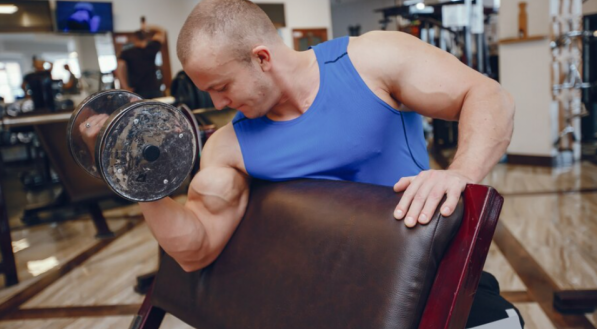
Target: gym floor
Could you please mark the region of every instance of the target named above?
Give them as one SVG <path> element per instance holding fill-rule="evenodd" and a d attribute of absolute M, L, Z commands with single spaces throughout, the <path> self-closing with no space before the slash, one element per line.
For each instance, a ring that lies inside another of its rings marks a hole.
<path fill-rule="evenodd" d="M 18 207 L 24 204 L 17 192 L 19 188 L 13 174 L 2 180 L 10 207 L 13 244 L 21 284 L 0 290 L 0 311 L 10 304 L 19 306 L 22 311 L 0 318 L 0 328 L 128 328 L 143 298 L 133 290 L 137 276 L 153 271 L 157 266 L 158 246 L 142 219 L 138 206 L 134 205 L 111 206 L 104 213 L 112 230 L 119 233 L 115 239 L 96 241 L 94 228 L 89 215 L 82 215 L 74 220 L 28 227 L 20 224 Z M 498 164 L 483 183 L 495 187 L 506 199 L 486 264 L 485 269 L 497 277 L 504 296 L 518 307 L 525 319 L 528 328 L 597 328 L 597 313 L 581 316 L 562 316 L 551 309 L 552 292 L 561 289 L 597 289 L 597 223 L 594 215 L 597 211 L 597 166 L 586 161 L 564 168 L 552 168 Z M 162 328 L 191 328 L 174 317 L 167 316 Z M 438 162 L 432 161 L 432 167 L 440 169 Z M 178 196 L 177 201 L 184 202 L 184 196 Z M 1 277 L 0 287 L 5 286 Z"/>

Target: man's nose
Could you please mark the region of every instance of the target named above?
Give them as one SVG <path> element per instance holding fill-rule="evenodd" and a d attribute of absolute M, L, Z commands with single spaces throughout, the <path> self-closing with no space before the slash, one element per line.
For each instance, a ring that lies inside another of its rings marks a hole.
<path fill-rule="evenodd" d="M 224 108 L 228 105 L 230 104 L 230 100 L 227 98 L 222 96 L 211 94 L 211 97 L 214 104 L 214 107 L 219 110 L 223 109 Z"/>

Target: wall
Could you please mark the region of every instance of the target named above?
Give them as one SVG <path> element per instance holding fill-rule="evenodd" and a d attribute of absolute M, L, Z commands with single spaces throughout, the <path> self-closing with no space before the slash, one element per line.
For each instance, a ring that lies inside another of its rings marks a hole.
<path fill-rule="evenodd" d="M 145 16 L 149 24 L 154 24 L 159 25 L 167 31 L 169 52 L 171 60 L 172 73 L 175 74 L 183 68 L 176 57 L 176 40 L 185 18 L 188 14 L 188 0 L 95 0 L 93 1 L 112 2 L 113 6 L 114 22 L 114 30 L 120 32 L 131 32 L 140 29 L 140 17 Z M 55 0 L 50 0 L 51 7 L 55 8 Z M 51 34 L 38 34 L 44 36 L 51 36 Z"/>
<path fill-rule="evenodd" d="M 167 31 L 169 52 L 171 59 L 171 68 L 174 75 L 182 68 L 176 57 L 176 38 L 184 21 L 185 13 L 183 9 L 182 0 L 113 0 L 109 1 L 103 0 L 95 0 L 93 1 L 112 2 L 113 6 L 114 22 L 114 30 L 118 32 L 131 32 L 140 29 L 140 17 L 145 16 L 148 24 L 152 24 L 159 25 Z M 51 0 L 51 3 L 55 3 L 55 0 Z"/>
<path fill-rule="evenodd" d="M 153 24 L 161 26 L 167 31 L 170 60 L 173 76 L 183 68 L 176 56 L 176 40 L 186 18 L 191 11 L 200 0 L 96 0 L 94 1 L 112 2 L 114 17 L 114 30 L 120 32 L 128 32 L 138 30 L 140 26 L 140 17 L 145 16 L 148 24 Z M 257 3 L 285 3 L 287 26 L 280 31 L 287 46 L 293 47 L 292 34 L 292 28 L 328 28 L 328 38 L 332 38 L 332 28 L 331 21 L 330 0 L 261 0 Z M 51 6 L 55 7 L 55 0 L 50 0 Z M 39 34 L 43 37 L 51 34 Z"/>
<path fill-rule="evenodd" d="M 84 70 L 95 71 L 100 71 L 100 67 L 98 59 L 98 51 L 97 53 L 95 38 L 85 37 L 77 37 L 77 43 L 78 47 L 77 48 L 78 58 L 80 67 Z"/>
<path fill-rule="evenodd" d="M 286 24 L 285 28 L 280 29 L 280 33 L 286 45 L 293 48 L 292 29 L 301 28 L 326 28 L 328 32 L 328 38 L 331 39 L 333 35 L 331 12 L 330 5 L 330 0 L 255 0 L 254 3 L 283 3 L 285 6 Z M 181 8 L 185 13 L 183 16 L 183 22 L 192 10 L 200 1 L 198 0 L 182 0 L 182 4 Z"/>
<path fill-rule="evenodd" d="M 292 29 L 299 28 L 326 28 L 328 33 L 328 39 L 333 38 L 333 33 L 331 21 L 332 21 L 331 15 L 330 0 L 259 0 L 253 2 L 260 3 L 284 3 L 285 7 L 286 21 L 286 28 L 281 28 L 281 34 L 284 41 L 289 47 L 294 48 L 292 34 Z"/>
<path fill-rule="evenodd" d="M 377 9 L 390 7 L 394 6 L 395 0 L 371 0 L 371 1 L 340 3 L 332 3 L 331 9 L 332 19 L 332 24 L 334 32 L 334 37 L 339 37 L 348 35 L 348 26 L 357 24 L 361 25 L 361 34 L 375 30 L 380 30 L 381 28 L 379 21 L 383 19 L 383 14 L 373 11 Z M 388 26 L 388 30 L 394 30 L 395 23 L 390 23 Z"/>
<path fill-rule="evenodd" d="M 597 0 L 589 0 L 583 4 L 583 9 L 582 7 L 583 13 L 583 15 L 586 15 L 597 14 Z"/>
<path fill-rule="evenodd" d="M 112 0 L 114 16 L 114 30 L 120 32 L 131 32 L 140 29 L 140 17 L 145 15 L 147 24 L 159 25 L 167 31 L 168 43 L 172 74 L 175 75 L 178 71 L 182 70 L 182 66 L 178 60 L 176 54 L 176 41 L 185 19 L 189 12 L 186 11 L 185 2 L 181 0 Z"/>
<path fill-rule="evenodd" d="M 539 41 L 500 45 L 499 49 L 500 57 L 500 77 L 502 86 L 513 95 L 517 108 L 514 123 L 514 134 L 508 150 L 508 154 L 544 156 L 552 157 L 555 151 L 552 145 L 557 133 L 557 117 L 553 118 L 551 90 L 551 55 L 549 45 L 550 19 L 549 2 L 545 0 L 527 0 L 528 30 L 530 36 L 543 35 L 547 38 Z M 513 38 L 517 36 L 518 24 L 518 1 L 502 1 L 498 18 L 498 39 Z"/>
<path fill-rule="evenodd" d="M 541 156 L 551 157 L 554 153 L 552 144 L 557 133 L 557 115 L 554 119 L 552 113 L 558 109 L 552 109 L 551 92 L 551 78 L 550 74 L 551 58 L 549 51 L 549 39 L 545 40 L 515 44 L 500 45 L 500 77 L 502 86 L 511 93 L 516 104 L 516 109 L 514 121 L 514 132 L 511 143 L 508 149 L 509 154 Z"/>
<path fill-rule="evenodd" d="M 62 58 L 66 54 L 76 51 L 76 39 L 72 36 L 68 36 L 50 34 L 30 33 L 12 33 L 8 34 L 0 34 L 0 61 L 13 61 L 18 62 L 21 67 L 23 74 L 32 71 L 32 56 L 39 56 L 43 59 L 49 59 L 55 55 L 62 54 Z"/>
<path fill-rule="evenodd" d="M 114 15 L 114 27 L 116 31 L 133 31 L 139 28 L 139 17 L 145 15 L 148 24 L 158 24 L 167 30 L 171 65 L 173 75 L 182 69 L 181 65 L 176 56 L 176 40 L 184 22 L 199 0 L 112 0 Z M 282 37 L 288 46 L 293 47 L 292 37 L 291 33 L 293 28 L 328 28 L 328 37 L 332 36 L 330 0 L 260 0 L 256 3 L 285 3 L 287 27 L 281 30 Z"/>
<path fill-rule="evenodd" d="M 525 0 L 527 3 L 528 31 L 529 35 L 549 35 L 550 31 L 550 21 L 549 0 Z M 501 1 L 498 18 L 499 16 L 498 32 L 500 39 L 517 37 L 518 31 L 518 11 L 519 13 L 518 1 Z M 588 0 L 591 1 L 597 1 L 597 0 Z"/>

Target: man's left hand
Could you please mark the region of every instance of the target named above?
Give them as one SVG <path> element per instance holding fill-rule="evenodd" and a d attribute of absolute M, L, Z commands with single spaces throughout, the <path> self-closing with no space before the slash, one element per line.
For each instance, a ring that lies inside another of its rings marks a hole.
<path fill-rule="evenodd" d="M 452 214 L 457 204 L 461 194 L 464 190 L 467 184 L 475 182 L 456 170 L 431 170 L 423 171 L 416 176 L 402 177 L 394 186 L 394 191 L 397 192 L 405 191 L 399 203 L 394 212 L 394 217 L 399 220 L 404 219 L 406 227 L 414 227 L 417 223 L 426 224 L 430 221 L 444 195 L 448 195 L 440 210 L 442 216 L 446 217 Z"/>

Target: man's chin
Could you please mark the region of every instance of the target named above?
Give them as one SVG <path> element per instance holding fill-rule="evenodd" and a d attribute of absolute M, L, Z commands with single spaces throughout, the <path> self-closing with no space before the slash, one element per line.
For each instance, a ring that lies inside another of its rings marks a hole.
<path fill-rule="evenodd" d="M 242 112 L 245 117 L 250 119 L 254 119 L 264 116 L 257 113 L 249 110 L 245 107 L 241 106 L 236 110 Z"/>

